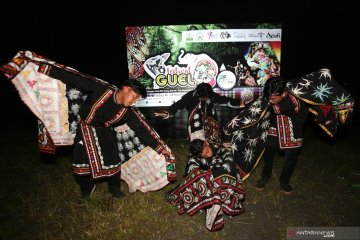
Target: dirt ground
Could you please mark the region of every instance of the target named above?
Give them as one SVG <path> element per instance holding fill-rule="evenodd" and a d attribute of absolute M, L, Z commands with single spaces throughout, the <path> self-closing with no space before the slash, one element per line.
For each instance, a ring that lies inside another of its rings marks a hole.
<path fill-rule="evenodd" d="M 261 175 L 262 165 L 258 166 L 250 177 L 244 182 L 247 195 L 246 206 L 247 210 L 244 214 L 233 219 L 227 219 L 225 225 L 226 239 L 287 239 L 287 227 L 360 227 L 360 179 L 359 148 L 356 143 L 356 137 L 360 132 L 357 125 L 343 131 L 335 141 L 331 140 L 326 140 L 326 136 L 312 126 L 306 128 L 305 144 L 296 168 L 291 180 L 294 189 L 291 195 L 286 195 L 281 192 L 278 179 L 281 171 L 284 156 L 278 156 L 274 164 L 273 177 L 262 192 L 257 190 L 252 186 Z"/>
<path fill-rule="evenodd" d="M 357 140 L 359 132 L 359 125 L 357 121 L 354 124 L 340 130 L 336 139 L 330 140 L 314 123 L 307 126 L 305 133 L 305 143 L 296 168 L 291 180 L 294 189 L 291 195 L 285 195 L 280 191 L 278 179 L 284 158 L 280 153 L 275 161 L 272 178 L 263 191 L 258 191 L 252 186 L 260 176 L 262 168 L 261 163 L 248 179 L 244 181 L 246 193 L 246 212 L 240 216 L 225 219 L 225 226 L 220 232 L 211 233 L 205 227 L 205 214 L 190 217 L 186 215 L 178 216 L 176 209 L 166 210 L 168 206 L 161 200 L 159 206 L 170 218 L 180 222 L 185 225 L 190 222 L 194 233 L 188 234 L 186 239 L 226 239 L 231 240 L 252 239 L 287 239 L 287 227 L 360 227 L 360 187 L 360 150 Z M 60 239 L 55 237 L 44 236 L 40 237 L 46 229 L 48 234 L 54 234 L 50 228 L 53 224 L 57 224 L 53 219 L 56 215 L 41 215 L 37 222 L 33 220 L 32 212 L 19 210 L 9 202 L 9 199 L 22 199 L 21 190 L 27 191 L 26 186 L 38 187 L 30 183 L 19 181 L 18 190 L 7 190 L 6 184 L 12 184 L 22 178 L 28 178 L 28 171 L 18 169 L 27 166 L 25 162 L 34 161 L 34 159 L 27 159 L 26 149 L 32 152 L 34 143 L 31 138 L 36 135 L 34 122 L 25 123 L 21 121 L 14 122 L 8 121 L 3 129 L 0 140 L 3 147 L 1 150 L 2 162 L 11 162 L 2 169 L 0 207 L 0 225 L 8 226 L 9 221 L 23 222 L 39 228 L 39 232 L 33 233 L 34 230 L 23 230 L 35 234 L 40 234 L 34 239 Z M 145 199 L 141 193 L 129 197 L 129 201 L 138 201 L 152 198 L 152 201 L 157 201 L 164 194 L 160 191 L 148 194 Z M 175 225 L 169 230 L 163 232 L 154 239 L 176 239 L 170 233 L 174 231 L 181 237 L 184 229 L 173 229 L 179 225 Z M 64 186 L 65 196 L 59 195 L 67 200 L 71 207 L 77 194 L 71 186 Z M 26 200 L 31 205 L 46 200 L 50 196 L 29 194 L 32 200 Z M 64 175 L 58 165 L 51 167 L 54 171 L 53 179 Z M 100 202 L 97 206 L 93 206 L 95 212 L 106 213 L 101 209 L 107 207 Z M 176 149 L 183 143 L 172 140 L 168 144 Z M 16 159 L 10 159 L 15 155 L 19 155 L 24 163 L 15 163 Z M 3 236 L 18 236 L 17 233 L 2 232 Z M 149 231 L 155 231 L 159 226 L 154 223 L 156 226 L 149 227 Z M 39 163 L 31 163 L 37 170 Z M 178 166 L 186 164 L 184 162 L 178 161 Z M 74 218 L 79 213 L 73 209 Z M 70 169 L 65 169 L 66 174 L 70 175 Z M 5 152 L 12 152 L 17 154 L 5 154 Z M 18 142 L 13 140 L 21 137 Z M 71 178 L 69 184 L 74 184 Z M 5 227 L 3 230 L 12 231 Z M 45 188 L 44 192 L 51 192 Z M 55 203 L 57 196 L 53 196 Z M 62 232 L 61 228 L 56 231 Z M 90 239 L 101 239 L 94 237 Z M 168 186 L 168 190 L 172 187 Z M 85 205 L 85 209 L 89 207 Z M 54 214 L 50 212 L 46 214 Z"/>

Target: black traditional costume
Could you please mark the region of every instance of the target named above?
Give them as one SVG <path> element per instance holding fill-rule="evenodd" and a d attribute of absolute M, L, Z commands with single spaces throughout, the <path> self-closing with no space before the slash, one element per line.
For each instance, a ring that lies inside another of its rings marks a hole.
<path fill-rule="evenodd" d="M 250 104 L 224 127 L 225 136 L 230 136 L 234 153 L 241 170 L 242 179 L 245 180 L 256 167 L 264 152 L 266 143 L 275 140 L 280 149 L 294 149 L 302 146 L 303 141 L 302 137 L 303 125 L 306 118 L 306 114 L 307 110 L 315 115 L 315 122 L 321 126 L 331 137 L 337 132 L 338 125 L 342 125 L 348 123 L 351 119 L 354 103 L 354 98 L 335 81 L 328 69 L 321 69 L 310 74 L 304 76 L 298 79 L 292 79 L 287 82 L 287 95 L 285 99 L 278 104 L 273 106 L 262 96 Z M 267 141 L 268 136 L 272 140 Z"/>
<path fill-rule="evenodd" d="M 117 87 L 99 79 L 77 71 L 49 60 L 35 53 L 27 51 L 21 51 L 7 64 L 2 66 L 0 70 L 4 72 L 6 77 L 10 79 L 17 89 L 22 99 L 39 120 L 39 149 L 44 152 L 55 153 L 55 146 L 74 145 L 73 172 L 77 175 L 89 175 L 93 179 L 113 176 L 122 170 L 122 177 L 128 184 L 131 193 L 137 190 L 145 192 L 162 188 L 170 181 L 174 181 L 176 177 L 175 170 L 175 160 L 173 156 L 165 157 L 159 153 L 164 149 L 170 151 L 168 147 L 135 106 L 126 108 L 116 103 L 115 96 Z"/>
<path fill-rule="evenodd" d="M 214 93 L 208 100 L 200 100 L 199 96 L 197 96 L 196 89 L 184 94 L 181 99 L 171 105 L 168 109 L 169 115 L 176 115 L 177 111 L 185 108 L 188 112 L 188 132 L 190 141 L 194 139 L 201 139 L 206 140 L 214 144 L 222 144 L 222 136 L 221 131 L 216 112 L 216 104 L 227 104 L 232 107 L 240 107 L 240 100 L 231 98 Z"/>
<path fill-rule="evenodd" d="M 191 216 L 201 211 L 206 210 L 206 226 L 209 230 L 214 231 L 222 229 L 224 224 L 223 214 L 233 216 L 242 214 L 245 210 L 244 206 L 245 196 L 246 196 L 239 172 L 235 164 L 232 153 L 227 148 L 217 148 L 212 145 L 213 155 L 210 159 L 205 159 L 201 157 L 190 156 L 186 168 L 186 173 L 180 185 L 169 193 L 166 198 L 169 203 L 178 208 L 178 214 L 187 214 Z"/>

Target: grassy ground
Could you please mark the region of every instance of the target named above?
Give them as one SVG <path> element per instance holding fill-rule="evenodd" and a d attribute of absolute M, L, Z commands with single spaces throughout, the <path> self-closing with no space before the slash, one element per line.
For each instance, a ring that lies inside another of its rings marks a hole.
<path fill-rule="evenodd" d="M 244 183 L 247 192 L 246 213 L 231 219 L 225 219 L 225 226 L 222 231 L 211 233 L 205 227 L 205 215 L 190 216 L 185 215 L 179 216 L 175 208 L 164 202 L 164 193 L 174 188 L 176 184 L 172 184 L 157 192 L 129 194 L 126 184 L 122 184 L 122 189 L 127 195 L 125 199 L 117 200 L 108 195 L 105 183 L 99 185 L 90 201 L 83 201 L 79 199 L 80 192 L 72 177 L 70 166 L 71 159 L 70 148 L 63 148 L 53 159 L 36 151 L 36 135 L 33 128 L 20 123 L 19 127 L 15 124 L 2 130 L 0 141 L 1 150 L 0 155 L 1 162 L 0 175 L 0 239 L 77 239 L 254 239 L 286 239 L 287 227 L 309 227 L 360 226 L 360 200 L 360 179 L 359 146 L 356 140 L 359 128 L 355 125 L 342 130 L 335 141 L 326 140 L 326 136 L 313 125 L 307 127 L 304 147 L 291 182 L 295 188 L 292 195 L 286 196 L 279 191 L 278 177 L 284 157 L 280 155 L 275 161 L 273 177 L 264 191 L 258 192 L 251 185 L 260 177 L 261 164 Z M 177 158 L 177 171 L 179 178 L 183 175 L 187 152 L 187 143 L 183 141 L 168 140 Z"/>

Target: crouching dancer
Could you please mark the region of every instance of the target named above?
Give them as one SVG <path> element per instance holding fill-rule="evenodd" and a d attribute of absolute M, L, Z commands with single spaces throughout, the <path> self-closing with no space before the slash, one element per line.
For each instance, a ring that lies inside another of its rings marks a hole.
<path fill-rule="evenodd" d="M 185 175 L 179 186 L 167 194 L 166 198 L 169 203 L 178 208 L 178 213 L 182 214 L 186 213 L 190 216 L 206 210 L 206 226 L 210 231 L 214 231 L 222 229 L 224 225 L 223 215 L 233 216 L 242 214 L 245 210 L 244 205 L 245 197 L 245 193 L 238 169 L 234 161 L 233 154 L 225 147 L 218 148 L 206 141 L 198 139 L 194 139 L 190 144 L 190 156 L 186 166 Z"/>

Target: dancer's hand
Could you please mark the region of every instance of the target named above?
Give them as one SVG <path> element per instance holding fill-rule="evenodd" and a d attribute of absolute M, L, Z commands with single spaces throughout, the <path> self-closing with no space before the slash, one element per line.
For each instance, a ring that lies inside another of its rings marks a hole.
<path fill-rule="evenodd" d="M 245 107 L 245 103 L 241 98 L 240 103 L 240 108 L 244 108 Z"/>
<path fill-rule="evenodd" d="M 227 148 L 231 148 L 231 142 L 224 142 L 223 145 L 223 147 Z"/>
<path fill-rule="evenodd" d="M 154 115 L 156 117 L 163 117 L 161 118 L 165 119 L 169 118 L 170 115 L 168 111 L 165 111 L 161 112 L 155 112 Z"/>
<path fill-rule="evenodd" d="M 165 149 L 163 149 L 161 153 L 162 154 L 166 157 L 169 157 L 171 153 L 167 150 Z"/>

